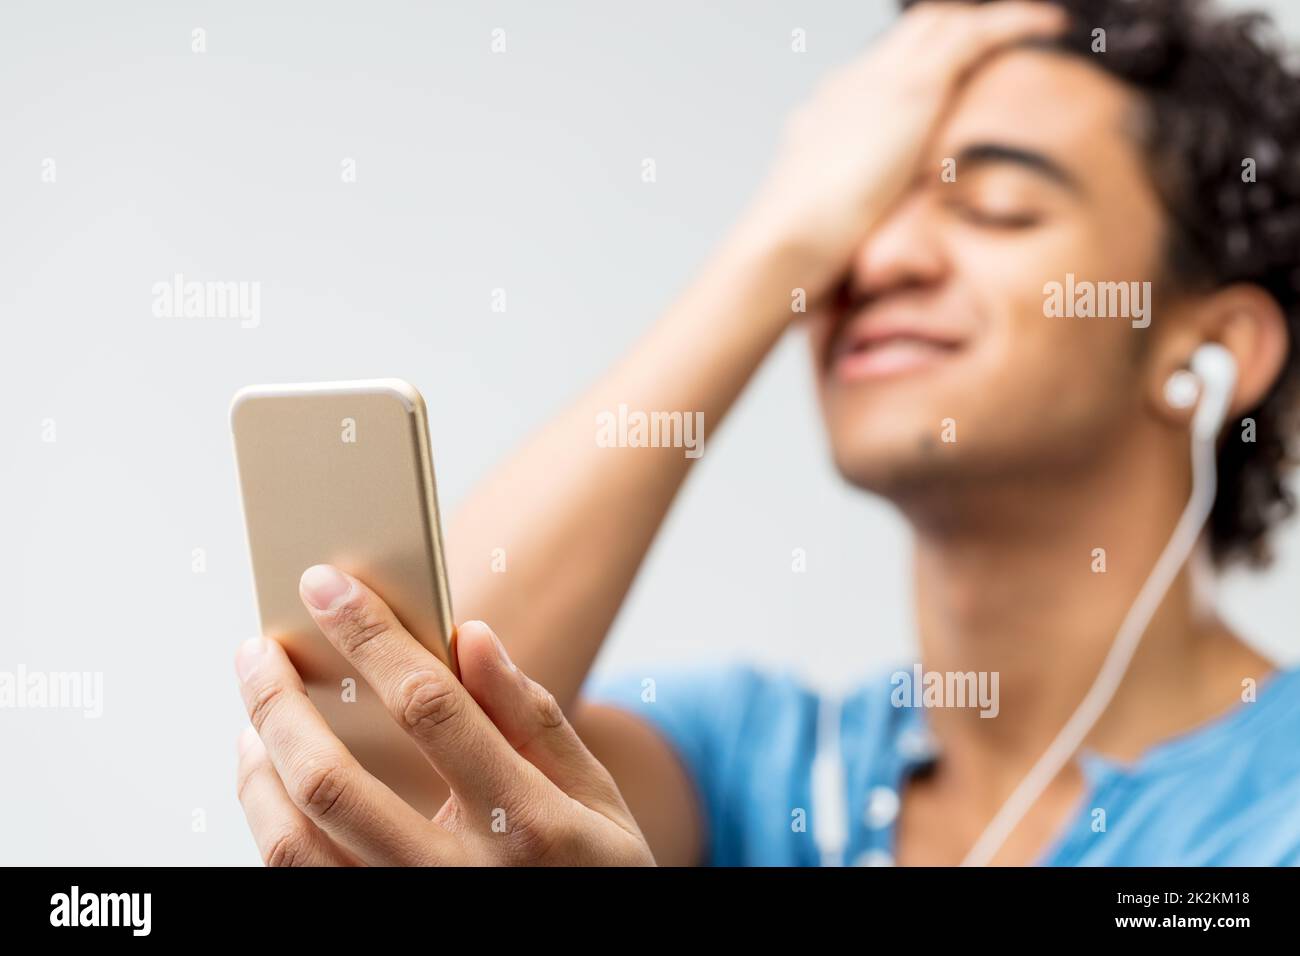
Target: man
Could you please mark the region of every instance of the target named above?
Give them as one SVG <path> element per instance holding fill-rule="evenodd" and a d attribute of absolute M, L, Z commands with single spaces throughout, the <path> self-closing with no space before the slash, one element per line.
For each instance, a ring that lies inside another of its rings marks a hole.
<path fill-rule="evenodd" d="M 1190 496 L 1188 410 L 1168 403 L 1164 386 L 1204 342 L 1224 345 L 1239 369 L 1219 456 L 1219 493 L 1204 540 L 1157 610 L 1121 685 L 1075 759 L 1054 777 L 990 859 L 994 864 L 1300 864 L 1300 671 L 1280 671 L 1219 620 L 1203 593 L 1210 568 L 1240 558 L 1262 561 L 1268 531 L 1289 509 L 1282 465 L 1296 428 L 1300 322 L 1300 83 L 1247 21 L 1220 18 L 1190 1 L 918 4 L 862 59 L 838 71 L 790 122 L 781 158 L 750 209 L 686 294 L 623 362 L 489 478 L 455 517 L 448 540 L 457 611 L 493 621 L 510 652 L 478 621 L 460 628 L 461 686 L 422 649 L 363 584 L 322 566 L 305 572 L 301 592 L 324 632 L 369 681 L 449 783 L 449 800 L 429 823 L 361 769 L 315 714 L 281 648 L 261 639 L 242 647 L 237 664 L 254 728 L 241 742 L 240 795 L 267 862 L 487 862 L 809 864 L 825 861 L 812 780 L 819 741 L 845 768 L 829 789 L 848 809 L 834 862 L 958 864 L 1079 704 Z M 679 449 L 607 449 L 593 441 L 593 420 L 614 408 L 697 411 L 716 426 L 790 320 L 802 300 L 835 464 L 850 483 L 892 501 L 913 527 L 919 657 L 925 674 L 997 676 L 990 706 L 900 707 L 898 680 L 872 680 L 836 708 L 787 678 L 741 667 L 584 683 L 590 665 L 691 462 Z M 509 574 L 490 573 L 495 548 L 509 554 Z"/>

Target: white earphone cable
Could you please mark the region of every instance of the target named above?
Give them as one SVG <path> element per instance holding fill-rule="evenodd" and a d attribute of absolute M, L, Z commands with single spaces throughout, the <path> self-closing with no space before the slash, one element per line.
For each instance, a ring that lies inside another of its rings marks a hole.
<path fill-rule="evenodd" d="M 813 838 L 818 850 L 821 866 L 842 866 L 848 841 L 848 814 L 845 767 L 841 751 L 839 728 L 841 717 L 840 701 L 828 693 L 820 700 L 816 728 L 816 748 L 811 771 Z"/>
<path fill-rule="evenodd" d="M 1121 683 L 1143 635 L 1177 575 L 1193 551 L 1213 507 L 1216 491 L 1216 437 L 1231 390 L 1231 379 L 1225 387 L 1222 381 L 1216 382 L 1218 389 L 1204 389 L 1201 402 L 1211 407 L 1199 409 L 1192 426 L 1192 493 L 1171 537 L 1123 621 L 1091 688 L 1065 725 L 994 816 L 962 862 L 961 866 L 986 866 L 1045 789 L 1071 759 L 1112 700 Z"/>

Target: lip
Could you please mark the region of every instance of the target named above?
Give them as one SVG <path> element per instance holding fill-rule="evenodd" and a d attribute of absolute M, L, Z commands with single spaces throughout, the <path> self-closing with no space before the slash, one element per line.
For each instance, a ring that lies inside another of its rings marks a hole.
<path fill-rule="evenodd" d="M 828 358 L 829 370 L 837 381 L 848 383 L 882 379 L 923 371 L 950 361 L 964 349 L 968 339 L 956 332 L 914 322 L 866 315 L 847 323 L 832 340 Z"/>

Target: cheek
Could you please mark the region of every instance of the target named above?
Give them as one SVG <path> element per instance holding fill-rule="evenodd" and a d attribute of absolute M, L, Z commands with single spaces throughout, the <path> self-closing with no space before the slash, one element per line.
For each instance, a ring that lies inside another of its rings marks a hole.
<path fill-rule="evenodd" d="M 1068 272 L 1080 277 L 1110 275 L 1114 270 L 1102 244 L 1088 241 L 1086 225 L 1073 221 L 1025 234 L 1024 239 L 972 242 L 960 251 L 965 287 L 979 305 L 984 324 L 970 372 L 985 400 L 972 396 L 971 406 L 1013 420 L 1027 416 L 1076 422 L 1095 401 L 1097 388 L 1120 377 L 1123 357 L 1131 352 L 1130 325 L 1126 320 L 1049 316 L 1044 314 L 1046 282 L 1063 282 Z"/>
<path fill-rule="evenodd" d="M 1036 312 L 1028 308 L 1008 320 L 990 341 L 984 364 L 975 374 L 985 383 L 981 398 L 967 404 L 973 433 L 991 453 L 1011 459 L 1023 451 L 1041 460 L 1072 462 L 1092 454 L 1098 443 L 1130 409 L 1141 391 L 1137 367 L 1130 359 L 1133 347 L 1127 322 L 1107 319 L 1051 318 L 1041 315 L 1041 305 Z"/>
<path fill-rule="evenodd" d="M 1043 316 L 1044 286 L 1049 282 L 1062 282 L 1068 272 L 1087 277 L 1106 268 L 1104 258 L 1097 255 L 1099 243 L 1092 238 L 1086 223 L 1064 217 L 1051 224 L 1024 232 L 992 234 L 980 230 L 960 233 L 951 244 L 951 254 L 961 281 L 993 316 L 1031 319 Z"/>

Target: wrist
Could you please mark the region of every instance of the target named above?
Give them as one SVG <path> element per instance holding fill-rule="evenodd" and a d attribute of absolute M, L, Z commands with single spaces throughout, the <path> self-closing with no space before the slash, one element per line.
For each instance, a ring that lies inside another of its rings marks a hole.
<path fill-rule="evenodd" d="M 744 213 L 724 242 L 724 255 L 736 262 L 743 263 L 753 272 L 762 276 L 765 283 L 772 290 L 779 288 L 783 293 L 788 313 L 797 290 L 802 290 L 804 300 L 809 307 L 825 294 L 845 264 L 829 245 L 825 236 L 808 213 L 783 208 L 760 199 Z"/>

